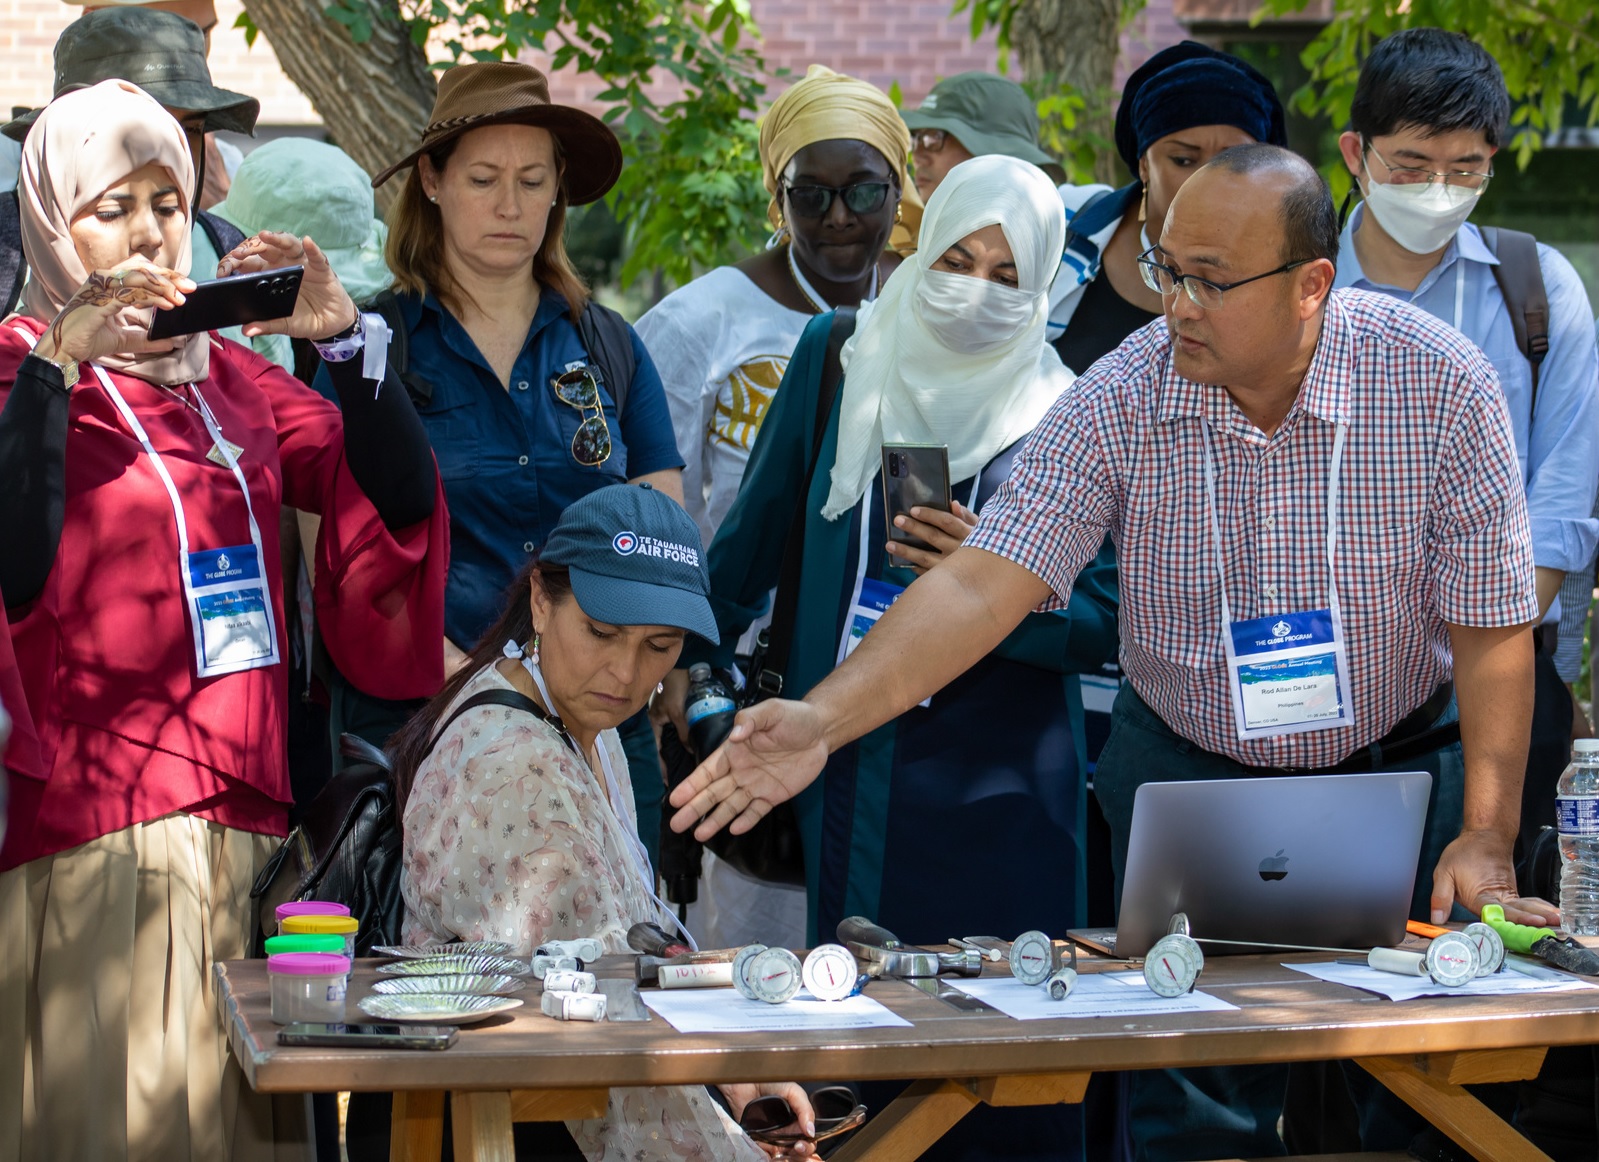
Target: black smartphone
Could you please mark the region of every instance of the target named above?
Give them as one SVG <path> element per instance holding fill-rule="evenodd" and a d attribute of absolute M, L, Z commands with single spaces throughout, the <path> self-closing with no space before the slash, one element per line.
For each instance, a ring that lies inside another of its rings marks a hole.
<path fill-rule="evenodd" d="M 391 1048 L 433 1050 L 446 1049 L 456 1041 L 459 1031 L 457 1027 L 424 1025 L 295 1023 L 278 1030 L 278 1042 L 283 1045 L 349 1048 Z"/>
<path fill-rule="evenodd" d="M 181 305 L 167 310 L 156 309 L 148 334 L 149 339 L 158 339 L 206 332 L 253 322 L 263 322 L 287 317 L 294 312 L 304 271 L 303 266 L 296 265 L 259 272 L 235 275 L 199 283 Z"/>
<path fill-rule="evenodd" d="M 937 444 L 884 443 L 882 447 L 882 477 L 884 489 L 885 518 L 889 539 L 921 550 L 931 548 L 924 541 L 894 527 L 894 518 L 918 506 L 950 512 L 952 508 L 947 445 Z"/>

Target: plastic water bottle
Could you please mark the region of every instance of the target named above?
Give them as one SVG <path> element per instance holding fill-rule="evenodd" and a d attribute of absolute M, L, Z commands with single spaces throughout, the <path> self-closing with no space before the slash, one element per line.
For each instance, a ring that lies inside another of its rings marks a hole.
<path fill-rule="evenodd" d="M 1572 762 L 1563 772 L 1557 785 L 1557 824 L 1562 865 L 1559 905 L 1565 929 L 1576 935 L 1599 935 L 1599 739 L 1579 739 L 1574 741 Z"/>
<path fill-rule="evenodd" d="M 719 747 L 733 728 L 736 706 L 729 688 L 717 678 L 708 664 L 698 663 L 689 668 L 690 686 L 685 705 L 685 716 L 689 730 L 689 745 L 702 761 Z"/>

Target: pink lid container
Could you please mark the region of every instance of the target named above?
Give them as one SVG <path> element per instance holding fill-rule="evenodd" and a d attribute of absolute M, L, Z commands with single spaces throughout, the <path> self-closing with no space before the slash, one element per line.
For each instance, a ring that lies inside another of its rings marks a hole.
<path fill-rule="evenodd" d="M 285 917 L 305 915 L 340 915 L 347 916 L 351 914 L 348 906 L 340 903 L 329 901 L 305 900 L 288 902 L 277 906 L 275 910 L 276 919 L 281 922 Z"/>
<path fill-rule="evenodd" d="M 267 957 L 268 972 L 292 975 L 320 976 L 346 975 L 351 972 L 352 963 L 349 957 L 330 953 L 283 953 Z"/>

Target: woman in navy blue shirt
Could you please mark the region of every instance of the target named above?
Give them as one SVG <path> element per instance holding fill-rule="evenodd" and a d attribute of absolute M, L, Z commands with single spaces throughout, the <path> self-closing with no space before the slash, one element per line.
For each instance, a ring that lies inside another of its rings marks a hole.
<path fill-rule="evenodd" d="M 385 313 L 405 330 L 403 373 L 436 455 L 450 514 L 451 549 L 443 646 L 447 673 L 454 670 L 500 613 L 501 595 L 570 503 L 605 484 L 645 481 L 681 502 L 681 463 L 661 382 L 637 335 L 613 313 L 594 305 L 563 249 L 566 206 L 595 202 L 613 185 L 623 163 L 616 137 L 598 118 L 550 102 L 544 74 L 516 62 L 459 65 L 443 74 L 432 116 L 418 149 L 373 179 L 376 185 L 412 166 L 390 218 L 387 261 L 395 276 L 395 302 Z M 381 744 L 414 708 L 413 704 L 382 704 L 346 687 L 335 691 L 334 728 L 353 730 Z M 661 786 L 649 725 L 640 717 L 623 735 L 633 761 L 642 835 L 655 836 Z M 605 380 L 619 368 L 632 371 L 623 389 Z M 603 338 L 604 355 L 588 349 L 582 333 Z M 330 394 L 324 368 L 317 385 Z"/>

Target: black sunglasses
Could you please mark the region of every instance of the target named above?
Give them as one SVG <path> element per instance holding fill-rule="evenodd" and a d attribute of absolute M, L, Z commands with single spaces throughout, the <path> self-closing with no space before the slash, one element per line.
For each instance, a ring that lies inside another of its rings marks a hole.
<path fill-rule="evenodd" d="M 557 398 L 562 402 L 577 409 L 582 416 L 589 408 L 595 412 L 592 416 L 584 416 L 572 440 L 571 455 L 583 466 L 598 466 L 608 459 L 612 451 L 612 443 L 596 380 L 591 369 L 585 367 L 566 372 L 551 379 L 551 385 Z"/>
<path fill-rule="evenodd" d="M 758 1098 L 746 1105 L 738 1120 L 740 1126 L 751 1138 L 774 1145 L 792 1145 L 802 1142 L 819 1142 L 855 1129 L 865 1122 L 866 1107 L 857 1101 L 854 1093 L 846 1086 L 828 1086 L 814 1091 L 809 1095 L 815 1115 L 815 1134 L 810 1136 L 789 1128 L 796 1120 L 793 1110 L 785 1099 L 776 1095 Z"/>
<path fill-rule="evenodd" d="M 886 201 L 892 183 L 885 181 L 858 182 L 844 187 L 829 187 L 818 185 L 787 185 L 785 188 L 790 208 L 794 214 L 808 218 L 820 218 L 827 214 L 836 196 L 841 197 L 847 209 L 856 214 L 871 213 L 881 209 Z"/>

